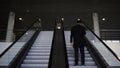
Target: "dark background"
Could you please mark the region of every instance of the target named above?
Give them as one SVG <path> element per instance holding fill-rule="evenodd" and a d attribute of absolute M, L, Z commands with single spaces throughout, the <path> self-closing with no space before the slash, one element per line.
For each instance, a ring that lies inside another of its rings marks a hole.
<path fill-rule="evenodd" d="M 108 29 L 106 30 L 113 29 L 120 29 L 120 10 L 120 1 L 118 0 L 0 0 L 0 33 L 1 39 L 4 39 L 6 34 L 7 25 L 9 12 L 11 11 L 15 13 L 15 21 L 14 32 L 18 37 L 23 32 L 33 23 L 39 18 L 43 19 L 42 20 L 43 29 L 45 30 L 49 30 L 53 29 L 54 23 L 56 18 L 58 22 L 62 16 L 65 20 L 64 21 L 65 29 L 70 29 L 72 25 L 74 25 L 76 21 L 77 18 L 79 18 L 83 19 L 90 28 L 93 29 L 93 25 L 92 14 L 93 12 L 97 12 L 99 15 L 99 19 L 100 27 L 101 31 L 103 29 Z M 23 19 L 23 21 L 19 21 L 18 17 L 22 17 Z M 104 21 L 102 21 L 103 16 L 104 17 L 107 19 Z"/>

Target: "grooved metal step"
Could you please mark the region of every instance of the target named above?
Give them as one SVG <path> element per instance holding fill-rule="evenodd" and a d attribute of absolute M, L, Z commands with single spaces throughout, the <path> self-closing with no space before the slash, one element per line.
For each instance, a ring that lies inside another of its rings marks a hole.
<path fill-rule="evenodd" d="M 50 53 L 50 50 L 30 50 L 29 53 Z"/>
<path fill-rule="evenodd" d="M 42 59 L 38 60 L 31 60 L 25 59 L 23 63 L 26 64 L 48 64 L 48 60 L 47 59 L 45 60 L 40 60 Z"/>
<path fill-rule="evenodd" d="M 26 59 L 31 60 L 29 59 L 34 60 L 39 60 L 37 59 L 43 60 L 47 60 L 45 59 L 49 60 L 49 56 L 26 56 Z"/>
<path fill-rule="evenodd" d="M 44 31 L 40 32 L 40 33 L 32 46 L 29 51 L 22 64 L 21 63 L 21 68 L 48 68 L 48 65 L 50 53 L 52 40 L 53 31 L 49 31 L 45 32 L 47 31 Z"/>
<path fill-rule="evenodd" d="M 85 57 L 85 61 L 93 61 L 93 58 L 89 57 Z M 70 61 L 74 61 L 74 57 L 68 57 L 69 62 Z M 80 60 L 81 60 L 80 56 L 79 59 Z"/>
<path fill-rule="evenodd" d="M 68 53 L 69 58 L 70 57 L 74 57 L 74 54 L 72 54 Z M 91 55 L 90 54 L 86 54 L 85 52 L 85 57 L 91 57 Z"/>
<path fill-rule="evenodd" d="M 71 47 L 67 47 L 67 50 L 71 50 L 72 49 L 73 51 L 73 48 Z M 84 50 L 86 51 L 87 49 L 85 46 Z"/>
<path fill-rule="evenodd" d="M 70 66 L 70 68 L 97 68 L 97 66 Z"/>
<path fill-rule="evenodd" d="M 90 54 L 88 50 L 87 49 L 83 49 L 85 50 L 85 66 L 81 66 L 81 61 L 80 63 L 81 58 L 80 57 L 80 53 L 79 56 L 79 62 L 77 67 L 75 66 L 74 65 L 74 53 L 72 48 L 71 46 L 71 52 L 69 47 L 68 49 L 70 50 L 67 51 L 68 55 L 69 64 L 70 66 L 68 67 L 73 68 L 80 68 L 78 67 L 83 68 L 93 68 L 91 67 L 96 68 L 97 68 L 96 64 Z"/>
<path fill-rule="evenodd" d="M 23 64 L 22 63 L 21 68 L 47 68 L 48 66 L 48 64 Z"/>
<path fill-rule="evenodd" d="M 49 56 L 51 54 L 49 53 L 28 53 L 28 56 Z"/>
<path fill-rule="evenodd" d="M 67 53 L 74 53 L 74 51 L 72 50 L 68 50 Z M 89 51 L 85 51 L 86 54 L 89 54 Z"/>
<path fill-rule="evenodd" d="M 52 48 L 50 47 L 31 47 L 31 50 L 50 50 Z"/>
<path fill-rule="evenodd" d="M 96 66 L 96 63 L 93 61 L 86 61 L 85 64 L 87 66 Z M 69 65 L 72 66 L 74 66 L 74 61 L 69 61 Z M 81 64 L 81 62 L 79 62 L 78 65 L 79 67 Z"/>

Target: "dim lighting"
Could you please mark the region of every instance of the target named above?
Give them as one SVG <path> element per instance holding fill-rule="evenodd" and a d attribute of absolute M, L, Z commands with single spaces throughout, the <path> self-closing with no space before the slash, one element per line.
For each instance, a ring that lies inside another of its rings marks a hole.
<path fill-rule="evenodd" d="M 57 29 L 61 29 L 60 25 L 59 27 L 58 25 Z"/>
<path fill-rule="evenodd" d="M 21 21 L 23 21 L 23 19 L 21 18 L 18 19 Z"/>
<path fill-rule="evenodd" d="M 38 18 L 38 21 L 41 21 L 41 18 Z"/>
<path fill-rule="evenodd" d="M 120 57 L 117 58 L 120 60 Z"/>
<path fill-rule="evenodd" d="M 31 10 L 26 10 L 27 13 L 31 12 L 29 11 Z"/>
<path fill-rule="evenodd" d="M 28 35 L 28 33 L 25 34 Z"/>
<path fill-rule="evenodd" d="M 77 20 L 80 21 L 82 19 L 78 18 Z"/>
<path fill-rule="evenodd" d="M 104 21 L 107 19 L 103 18 L 101 19 Z"/>
<path fill-rule="evenodd" d="M 61 18 L 62 21 L 64 21 L 64 18 Z"/>

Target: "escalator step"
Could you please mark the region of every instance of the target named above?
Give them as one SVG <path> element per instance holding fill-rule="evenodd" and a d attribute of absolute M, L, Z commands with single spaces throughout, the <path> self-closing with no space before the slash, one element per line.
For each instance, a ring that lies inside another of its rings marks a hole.
<path fill-rule="evenodd" d="M 26 59 L 33 60 L 39 60 L 37 59 L 42 60 L 47 60 L 45 59 L 49 60 L 49 56 L 26 56 Z"/>
<path fill-rule="evenodd" d="M 28 56 L 49 56 L 51 54 L 49 53 L 28 53 Z"/>
<path fill-rule="evenodd" d="M 30 50 L 29 53 L 50 53 L 50 50 Z"/>
<path fill-rule="evenodd" d="M 49 46 L 47 45 L 51 46 L 51 42 L 44 42 L 46 43 L 38 42 L 34 42 L 33 46 Z"/>
<path fill-rule="evenodd" d="M 93 61 L 85 61 L 85 65 L 88 66 L 96 66 L 96 63 Z M 69 61 L 69 65 L 72 66 L 74 65 L 74 61 Z M 79 66 L 81 63 L 82 62 L 79 62 Z"/>
<path fill-rule="evenodd" d="M 92 61 L 94 60 L 90 57 L 87 57 L 87 59 L 85 56 L 85 61 Z M 74 57 L 68 57 L 69 62 L 70 61 L 74 61 Z M 82 60 L 80 58 L 79 56 L 79 60 Z"/>
<path fill-rule="evenodd" d="M 51 43 L 43 43 L 45 44 L 38 43 L 34 43 L 33 46 L 43 46 L 50 47 L 51 45 Z"/>
<path fill-rule="evenodd" d="M 71 47 L 67 47 L 67 50 L 73 50 L 73 48 Z M 86 48 L 83 49 L 86 51 L 88 51 L 88 49 Z"/>
<path fill-rule="evenodd" d="M 28 60 L 26 59 L 22 62 L 25 64 L 48 64 L 48 60 L 38 60 L 40 59 L 36 60 Z"/>
<path fill-rule="evenodd" d="M 31 50 L 50 50 L 52 48 L 50 47 L 31 47 Z"/>
<path fill-rule="evenodd" d="M 91 57 L 91 55 L 89 54 L 85 54 L 85 57 Z M 69 57 L 74 57 L 74 54 L 68 54 Z"/>
<path fill-rule="evenodd" d="M 74 51 L 72 50 L 68 50 L 67 53 L 74 53 Z M 85 51 L 85 53 L 89 54 L 89 51 Z"/>
<path fill-rule="evenodd" d="M 23 64 L 22 63 L 21 68 L 47 68 L 48 66 L 48 64 Z"/>
<path fill-rule="evenodd" d="M 45 45 L 41 44 L 33 44 L 33 47 L 51 47 L 51 44 L 43 44 Z"/>
<path fill-rule="evenodd" d="M 74 48 L 68 44 L 67 48 Z M 83 47 L 86 49 L 87 49 L 87 47 Z"/>
<path fill-rule="evenodd" d="M 25 58 L 23 61 L 23 63 L 22 63 L 20 68 L 48 68 L 49 59 L 51 47 L 53 31 L 51 32 L 52 31 L 45 32 L 47 31 L 41 31 L 41 32 L 38 36 L 30 49 Z"/>
<path fill-rule="evenodd" d="M 68 68 L 97 68 L 97 66 L 71 66 Z"/>

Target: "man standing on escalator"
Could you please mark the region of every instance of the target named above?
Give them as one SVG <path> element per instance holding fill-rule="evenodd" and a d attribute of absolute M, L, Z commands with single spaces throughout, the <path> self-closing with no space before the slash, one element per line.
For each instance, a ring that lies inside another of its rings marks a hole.
<path fill-rule="evenodd" d="M 71 31 L 70 40 L 70 45 L 73 46 L 74 50 L 75 66 L 78 65 L 79 55 L 79 50 L 80 48 L 81 60 L 81 65 L 84 65 L 85 64 L 85 60 L 84 47 L 86 45 L 85 42 L 84 37 L 86 33 L 85 28 L 83 22 L 79 19 L 78 18 L 77 23 L 76 25 L 72 27 Z"/>

